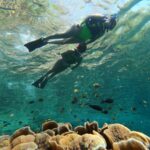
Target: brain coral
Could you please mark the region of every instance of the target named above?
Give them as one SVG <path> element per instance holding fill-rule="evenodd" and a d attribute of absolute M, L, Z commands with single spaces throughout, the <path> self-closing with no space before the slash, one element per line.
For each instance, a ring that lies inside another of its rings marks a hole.
<path fill-rule="evenodd" d="M 104 124 L 102 128 L 99 128 L 99 126 L 97 122 L 90 122 L 92 123 L 87 122 L 82 126 L 78 126 L 74 128 L 72 126 L 70 123 L 58 123 L 54 121 L 47 121 L 42 124 L 42 128 L 41 132 L 37 133 L 32 131 L 29 127 L 24 127 L 15 131 L 12 135 L 4 135 L 0 137 L 0 150 L 149 150 L 150 148 L 150 138 L 146 135 L 140 132 L 134 131 L 132 131 L 126 127 L 120 124 Z"/>

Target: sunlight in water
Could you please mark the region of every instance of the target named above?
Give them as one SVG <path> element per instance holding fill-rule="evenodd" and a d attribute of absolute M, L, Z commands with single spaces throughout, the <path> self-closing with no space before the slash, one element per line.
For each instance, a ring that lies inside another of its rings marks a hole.
<path fill-rule="evenodd" d="M 69 21 L 71 20 L 71 23 L 75 22 L 78 22 L 84 18 L 88 15 L 92 14 L 96 14 L 100 13 L 101 14 L 105 14 L 110 15 L 108 14 L 113 14 L 119 11 L 118 5 L 119 7 L 121 4 L 122 8 L 125 3 L 125 0 L 118 1 L 116 0 L 112 1 L 106 0 L 102 1 L 96 0 L 87 0 L 89 1 L 83 0 L 75 0 L 77 1 L 64 0 L 58 1 L 60 0 L 50 0 L 50 3 L 58 4 L 62 7 L 63 7 L 66 12 L 64 15 L 60 16 L 61 17 L 65 18 L 68 23 L 70 23 Z"/>

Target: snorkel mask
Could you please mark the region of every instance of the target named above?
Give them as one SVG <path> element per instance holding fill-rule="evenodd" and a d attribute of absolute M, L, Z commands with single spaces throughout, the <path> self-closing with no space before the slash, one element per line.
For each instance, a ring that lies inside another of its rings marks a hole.
<path fill-rule="evenodd" d="M 116 25 L 117 14 L 113 14 L 113 15 L 106 17 L 105 18 L 105 27 L 107 31 L 110 30 L 112 30 Z"/>
<path fill-rule="evenodd" d="M 115 14 L 110 16 L 109 25 L 109 29 L 112 30 L 116 25 L 116 23 L 117 15 Z"/>

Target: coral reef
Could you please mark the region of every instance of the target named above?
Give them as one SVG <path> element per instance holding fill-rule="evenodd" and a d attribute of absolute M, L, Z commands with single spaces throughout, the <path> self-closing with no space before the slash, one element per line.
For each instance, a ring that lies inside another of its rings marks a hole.
<path fill-rule="evenodd" d="M 65 124 L 54 122 L 56 121 L 46 121 L 42 126 L 42 130 L 40 133 L 36 133 L 31 130 L 30 127 L 24 127 L 15 131 L 11 136 L 7 135 L 4 135 L 0 137 L 0 150 L 149 150 L 150 146 L 150 138 L 146 135 L 142 133 L 134 131 L 132 131 L 126 127 L 120 124 L 104 124 L 102 128 L 99 128 L 98 123 L 94 121 L 90 123 L 88 122 L 85 123 L 84 126 L 78 126 L 74 128 L 72 126 L 70 123 L 63 123 Z"/>

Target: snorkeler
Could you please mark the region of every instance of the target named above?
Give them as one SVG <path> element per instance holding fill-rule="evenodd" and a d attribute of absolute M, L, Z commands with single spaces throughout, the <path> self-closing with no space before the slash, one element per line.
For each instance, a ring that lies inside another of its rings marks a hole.
<path fill-rule="evenodd" d="M 66 69 L 70 67 L 72 70 L 79 66 L 82 60 L 82 53 L 86 51 L 86 44 L 82 43 L 84 44 L 79 44 L 77 48 L 73 50 L 69 50 L 61 54 L 62 58 L 57 61 L 54 65 L 52 69 L 50 70 L 44 75 L 39 79 L 32 84 L 33 85 L 38 88 L 39 88 L 43 89 L 47 83 L 48 80 L 53 78 L 53 77 Z M 73 65 L 74 64 L 76 65 Z M 72 65 L 74 66 L 71 66 Z"/>
<path fill-rule="evenodd" d="M 67 31 L 63 33 L 51 35 L 47 37 L 38 39 L 38 40 L 33 41 L 26 44 L 24 45 L 29 49 L 29 53 L 30 52 L 49 43 L 54 44 L 62 44 L 81 43 L 86 43 L 86 44 L 90 43 L 94 41 L 100 37 L 104 35 L 105 32 L 109 32 L 108 31 L 113 29 L 116 25 L 116 15 L 107 16 L 101 15 L 90 15 L 81 22 L 81 24 L 74 25 Z M 52 41 L 49 41 L 50 40 Z"/>

